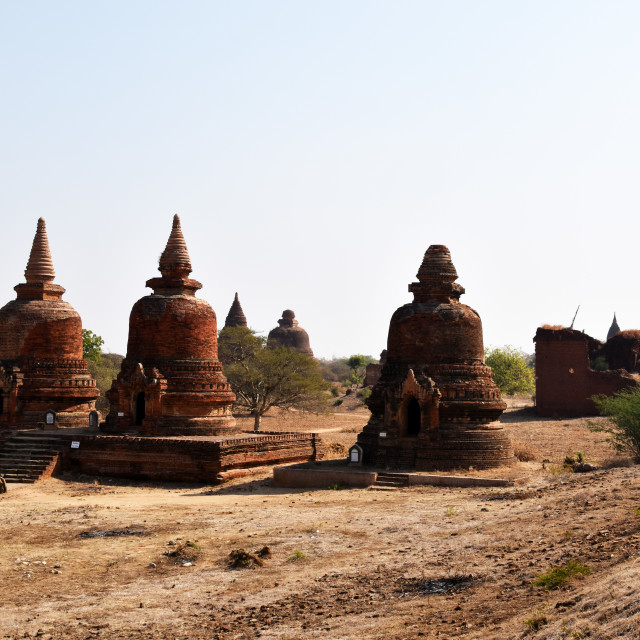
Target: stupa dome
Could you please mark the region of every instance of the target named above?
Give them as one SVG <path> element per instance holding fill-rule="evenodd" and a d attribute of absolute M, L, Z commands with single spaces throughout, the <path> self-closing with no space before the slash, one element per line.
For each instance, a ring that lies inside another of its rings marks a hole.
<path fill-rule="evenodd" d="M 287 309 L 282 312 L 282 318 L 278 320 L 279 326 L 271 330 L 268 335 L 268 344 L 273 347 L 277 346 L 282 347 L 290 348 L 313 357 L 313 352 L 311 348 L 308 334 L 299 324 L 295 317 L 295 313 L 291 310 Z"/>

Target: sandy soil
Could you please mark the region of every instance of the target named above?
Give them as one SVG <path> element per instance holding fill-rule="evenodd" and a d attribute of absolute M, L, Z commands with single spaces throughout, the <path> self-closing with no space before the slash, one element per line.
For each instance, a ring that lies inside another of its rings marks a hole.
<path fill-rule="evenodd" d="M 640 638 L 640 467 L 611 465 L 624 463 L 586 427 L 585 419 L 541 420 L 516 402 L 503 418 L 519 449 L 536 458 L 492 475 L 519 479 L 510 489 L 462 489 L 423 487 L 399 490 L 286 490 L 273 488 L 268 475 L 239 479 L 222 486 L 151 485 L 82 477 L 53 479 L 31 486 L 10 485 L 9 492 L 0 496 L 0 566 L 2 590 L 0 638 L 169 638 L 173 639 L 424 638 Z M 287 414 L 264 418 L 264 429 L 320 430 L 335 443 L 348 448 L 369 414 L 357 408 L 321 417 Z M 590 568 L 590 574 L 574 578 L 567 586 L 548 591 L 532 584 L 535 577 L 573 559 Z M 261 565 L 230 569 L 229 554 L 238 548 L 254 553 L 267 545 L 271 555 Z M 565 456 L 577 451 L 606 468 L 587 474 L 572 474 L 561 467 Z"/>

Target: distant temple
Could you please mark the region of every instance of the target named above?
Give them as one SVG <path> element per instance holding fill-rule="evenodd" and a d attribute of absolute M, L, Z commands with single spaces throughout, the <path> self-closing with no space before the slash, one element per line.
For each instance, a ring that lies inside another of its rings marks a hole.
<path fill-rule="evenodd" d="M 246 327 L 248 326 L 246 317 L 240 304 L 237 291 L 233 302 L 226 318 L 224 328 L 241 326 L 242 327 Z"/>
<path fill-rule="evenodd" d="M 514 458 L 510 441 L 498 419 L 506 407 L 494 382 L 491 369 L 485 365 L 481 319 L 475 311 L 458 301 L 465 289 L 455 282 L 457 274 L 448 249 L 442 245 L 432 245 L 426 252 L 418 273 L 418 281 L 408 286 L 415 299 L 396 310 L 390 321 L 386 358 L 380 378 L 367 402 L 373 415 L 356 440 L 362 451 L 364 463 L 387 468 L 414 468 L 420 470 L 448 470 L 467 467 L 488 468 L 510 463 Z"/>
<path fill-rule="evenodd" d="M 110 411 L 103 429 L 108 432 L 119 432 L 138 427 L 140 433 L 150 435 L 221 435 L 237 432 L 231 410 L 235 397 L 222 372 L 222 366 L 218 359 L 216 315 L 208 303 L 194 296 L 203 285 L 189 277 L 192 269 L 186 244 L 181 230 L 179 217 L 175 214 L 171 234 L 159 262 L 161 277 L 148 280 L 146 284 L 154 293 L 144 297 L 135 303 L 130 315 L 127 353 L 118 376 L 107 395 L 110 402 Z"/>
<path fill-rule="evenodd" d="M 285 310 L 282 314 L 282 318 L 278 320 L 279 326 L 271 330 L 268 335 L 268 344 L 272 346 L 277 346 L 290 348 L 313 357 L 313 352 L 311 348 L 308 334 L 299 324 L 295 317 L 295 313 L 291 310 Z"/>
<path fill-rule="evenodd" d="M 0 427 L 20 428 L 51 427 L 88 427 L 90 413 L 94 411 L 99 392 L 83 358 L 82 322 L 79 315 L 68 302 L 61 301 L 66 289 L 53 283 L 55 275 L 44 219 L 40 217 L 25 273 L 26 282 L 16 286 L 17 298 L 0 309 Z"/>
<path fill-rule="evenodd" d="M 614 313 L 613 321 L 611 326 L 607 334 L 607 341 L 609 340 L 619 332 L 620 332 L 620 328 L 618 325 L 616 318 L 616 314 Z"/>

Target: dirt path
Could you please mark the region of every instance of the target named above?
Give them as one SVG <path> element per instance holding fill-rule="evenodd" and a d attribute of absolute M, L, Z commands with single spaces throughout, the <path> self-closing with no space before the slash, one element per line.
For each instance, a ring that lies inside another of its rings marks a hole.
<path fill-rule="evenodd" d="M 396 491 L 360 490 L 280 490 L 272 487 L 269 476 L 237 480 L 221 487 L 121 484 L 105 479 L 53 479 L 34 486 L 12 487 L 0 500 L 0 572 L 3 588 L 0 638 L 182 638 L 186 639 L 413 638 L 632 638 L 639 637 L 640 468 L 611 468 L 588 474 L 567 473 L 560 466 L 566 454 L 578 449 L 597 462 L 611 454 L 580 421 L 539 421 L 515 411 L 505 417 L 510 430 L 522 445 L 535 448 L 537 459 L 510 470 L 522 479 L 509 490 L 420 487 Z M 536 575 L 574 559 L 590 568 L 590 573 L 548 593 L 531 583 Z M 267 546 L 271 552 L 260 567 L 229 569 L 229 555 L 235 548 L 255 552 Z M 334 435 L 348 442 L 356 436 L 351 421 Z"/>

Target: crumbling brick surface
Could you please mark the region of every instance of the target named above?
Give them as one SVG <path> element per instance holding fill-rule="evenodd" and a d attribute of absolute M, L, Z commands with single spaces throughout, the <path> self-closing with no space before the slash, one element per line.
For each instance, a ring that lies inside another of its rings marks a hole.
<path fill-rule="evenodd" d="M 127 353 L 117 377 L 107 395 L 110 402 L 110 412 L 102 429 L 107 432 L 118 433 L 136 427 L 145 435 L 220 435 L 234 433 L 237 428 L 231 410 L 235 397 L 222 372 L 222 366 L 218 359 L 216 315 L 208 303 L 194 296 L 202 285 L 189 277 L 191 266 L 188 251 L 181 231 L 179 218 L 175 215 L 172 231 L 160 261 L 161 277 L 150 279 L 146 284 L 155 292 L 135 303 L 130 315 Z"/>
<path fill-rule="evenodd" d="M 61 299 L 66 289 L 53 283 L 54 274 L 44 220 L 40 218 L 25 274 L 26 282 L 16 286 L 17 298 L 0 309 L 0 427 L 31 428 L 42 425 L 48 410 L 57 412 L 57 426 L 88 426 L 90 412 L 94 410 L 99 392 L 83 358 L 82 324 L 80 317 L 70 304 Z"/>
<path fill-rule="evenodd" d="M 640 382 L 627 371 L 622 369 L 603 371 L 596 371 L 591 368 L 591 362 L 603 354 L 603 344 L 582 332 L 566 328 L 538 328 L 534 339 L 536 347 L 536 409 L 538 414 L 544 416 L 566 416 L 594 415 L 598 412 L 591 398 L 599 394 L 610 395 L 625 388 L 640 386 Z M 616 336 L 610 340 L 618 343 Z"/>
<path fill-rule="evenodd" d="M 485 365 L 481 321 L 477 312 L 458 301 L 464 290 L 456 281 L 457 275 L 447 247 L 433 244 L 426 253 L 418 274 L 418 281 L 409 286 L 415 300 L 399 308 L 393 315 L 390 323 L 386 360 L 380 377 L 367 403 L 372 413 L 371 419 L 358 437 L 365 463 L 395 467 L 414 467 L 421 470 L 443 470 L 466 467 L 489 468 L 514 461 L 511 444 L 503 429 L 496 421 L 505 408 L 490 368 Z"/>

